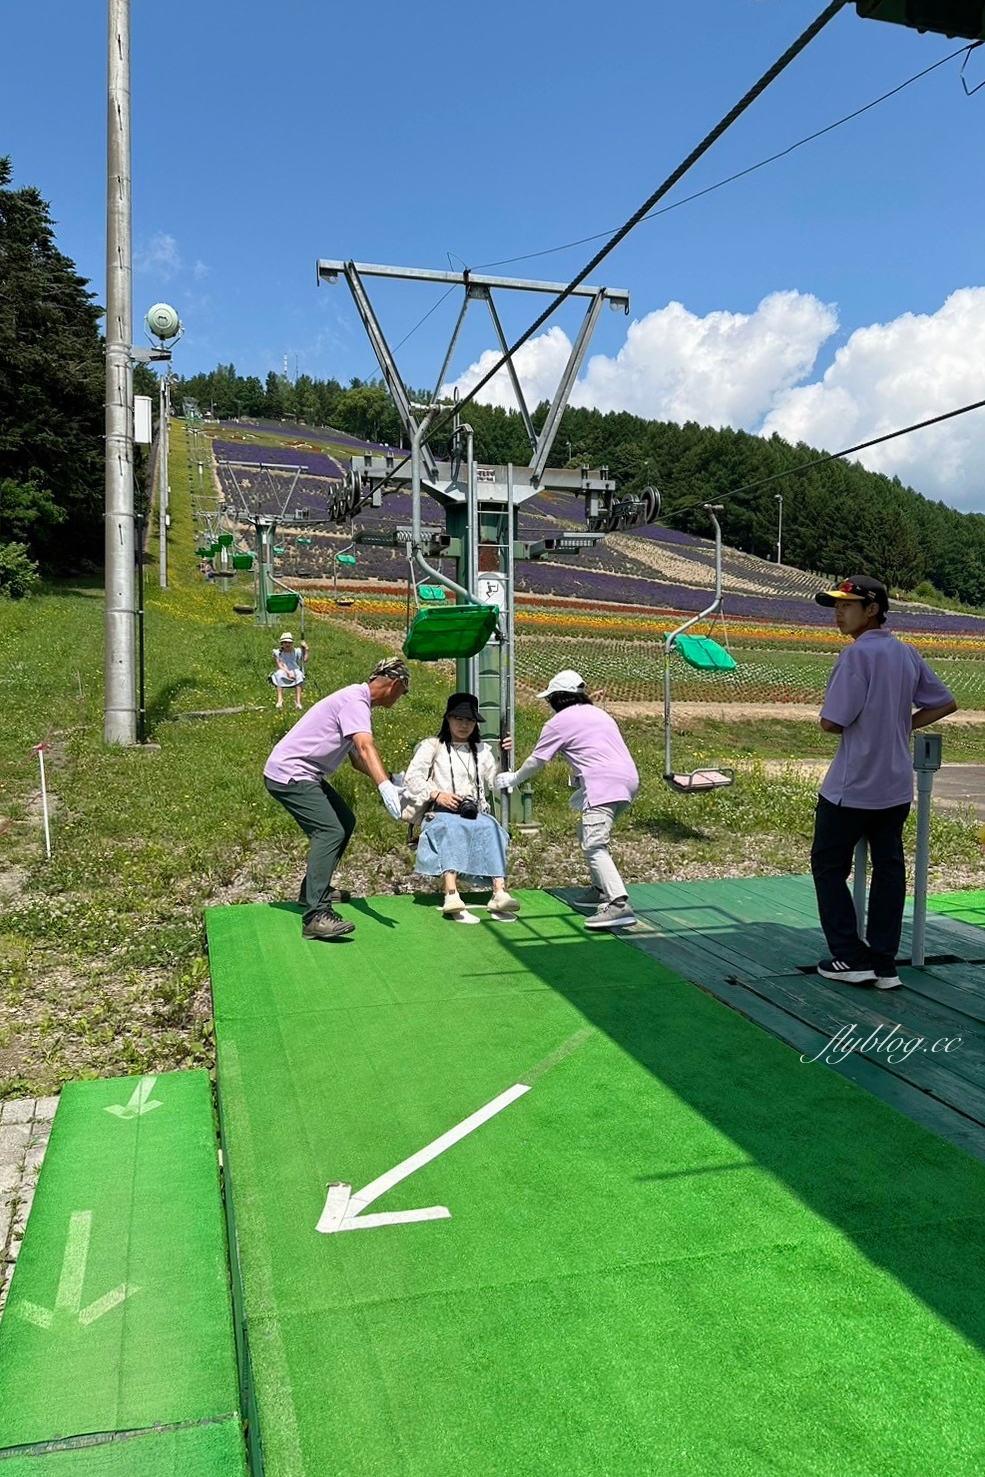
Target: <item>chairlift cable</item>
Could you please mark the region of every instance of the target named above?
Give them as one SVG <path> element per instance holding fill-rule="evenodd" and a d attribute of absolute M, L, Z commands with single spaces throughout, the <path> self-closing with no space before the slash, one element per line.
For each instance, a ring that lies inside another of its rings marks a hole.
<path fill-rule="evenodd" d="M 773 154 L 695 193 L 647 214 L 642 220 L 652 220 L 697 200 L 788 156 L 799 149 L 850 122 L 885 102 L 945 64 L 974 48 L 961 47 L 856 110 Z M 498 261 L 480 264 L 476 269 L 481 271 L 530 260 L 557 253 L 604 238 L 611 233 L 609 229 L 553 247 Z"/>
<path fill-rule="evenodd" d="M 806 48 L 820 32 L 847 4 L 849 0 L 830 0 L 829 4 L 715 126 L 618 230 L 495 363 L 489 371 L 450 409 L 436 419 L 430 431 L 431 436 L 446 426 L 495 376 L 520 349 L 574 292 L 577 288 L 693 166 Z M 393 470 L 398 471 L 410 461 L 409 453 Z"/>

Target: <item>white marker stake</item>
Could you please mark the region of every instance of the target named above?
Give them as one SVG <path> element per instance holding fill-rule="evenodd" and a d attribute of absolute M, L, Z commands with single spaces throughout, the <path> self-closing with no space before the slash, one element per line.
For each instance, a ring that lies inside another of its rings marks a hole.
<path fill-rule="evenodd" d="M 354 1196 L 351 1185 L 339 1182 L 329 1184 L 325 1206 L 316 1228 L 318 1232 L 328 1234 L 351 1230 L 451 1217 L 451 1213 L 446 1207 L 436 1206 L 416 1210 L 362 1215 L 365 1208 L 390 1189 L 479 1127 L 530 1090 L 528 1085 L 516 1084 L 425 1148 L 369 1184 Z"/>
<path fill-rule="evenodd" d="M 157 1080 L 155 1076 L 142 1077 L 126 1106 L 115 1105 L 106 1107 L 104 1111 L 124 1120 L 129 1120 L 146 1114 L 163 1105 L 160 1100 L 149 1100 Z"/>
<path fill-rule="evenodd" d="M 34 747 L 39 759 L 40 773 L 40 782 L 46 854 L 47 860 L 51 861 L 51 850 L 49 820 L 44 757 L 45 742 Z"/>
<path fill-rule="evenodd" d="M 110 1311 L 138 1291 L 139 1287 L 122 1284 L 84 1309 L 82 1307 L 82 1294 L 85 1280 L 93 1213 L 89 1211 L 74 1212 L 70 1219 L 66 1245 L 54 1309 L 49 1309 L 26 1300 L 15 1303 L 12 1309 L 28 1321 L 43 1329 L 50 1329 L 57 1314 L 76 1319 L 80 1327 L 86 1327 Z"/>

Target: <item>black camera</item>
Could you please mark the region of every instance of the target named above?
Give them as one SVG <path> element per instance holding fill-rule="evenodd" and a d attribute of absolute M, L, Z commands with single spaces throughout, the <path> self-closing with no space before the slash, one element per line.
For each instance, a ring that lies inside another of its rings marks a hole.
<path fill-rule="evenodd" d="M 461 818 L 472 820 L 477 818 L 479 811 L 478 803 L 473 797 L 462 797 L 459 802 L 457 813 Z"/>

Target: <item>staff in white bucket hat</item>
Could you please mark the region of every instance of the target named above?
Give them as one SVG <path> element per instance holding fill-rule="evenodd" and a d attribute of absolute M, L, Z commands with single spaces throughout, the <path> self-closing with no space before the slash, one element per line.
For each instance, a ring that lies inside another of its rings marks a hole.
<path fill-rule="evenodd" d="M 556 674 L 538 696 L 547 701 L 554 713 L 543 728 L 532 755 L 515 771 L 502 772 L 495 781 L 498 790 L 511 789 L 524 783 L 555 757 L 564 757 L 575 775 L 576 787 L 571 807 L 580 810 L 579 838 L 593 884 L 581 901 L 598 905 L 584 926 L 592 931 L 628 927 L 636 923 L 625 886 L 609 850 L 614 822 L 634 799 L 640 783 L 636 767 L 616 722 L 607 714 L 594 706 L 579 672 L 567 668 Z"/>

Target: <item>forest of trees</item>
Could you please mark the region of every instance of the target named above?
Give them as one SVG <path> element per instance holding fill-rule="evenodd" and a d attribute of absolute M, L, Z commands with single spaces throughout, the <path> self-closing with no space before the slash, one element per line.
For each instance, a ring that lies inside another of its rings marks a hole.
<path fill-rule="evenodd" d="M 985 607 L 985 514 L 959 512 L 852 462 L 838 461 L 797 473 L 793 469 L 819 455 L 815 449 L 736 431 L 652 421 L 627 414 L 568 409 L 554 445 L 554 464 L 605 466 L 625 493 L 653 484 L 662 491 L 664 521 L 691 532 L 708 533 L 707 517 L 695 504 L 725 499 L 724 532 L 728 544 L 766 558 L 775 555 L 778 491 L 784 496 L 784 562 L 833 574 L 876 571 L 896 589 L 917 590 L 929 584 L 949 598 Z M 100 310 L 72 261 L 57 249 L 49 206 L 32 187 L 13 188 L 10 160 L 0 157 L 0 591 L 11 591 L 33 561 L 50 574 L 98 570 L 103 558 L 103 344 L 99 329 Z M 383 384 L 353 380 L 347 387 L 333 379 L 239 376 L 232 364 L 179 380 L 173 404 L 188 398 L 219 419 L 249 418 L 336 429 L 370 441 L 401 442 L 401 425 Z M 476 432 L 476 455 L 485 463 L 526 463 L 530 450 L 519 414 L 472 403 L 466 413 Z M 157 378 L 140 365 L 134 383 L 142 393 L 154 393 Z M 778 473 L 789 474 L 747 491 L 737 491 Z M 533 418 L 540 425 L 548 407 L 541 404 Z"/>
<path fill-rule="evenodd" d="M 557 464 L 607 466 L 623 492 L 638 491 L 650 483 L 661 489 L 664 522 L 691 532 L 708 534 L 708 517 L 691 504 L 728 498 L 723 523 L 727 543 L 761 557 L 776 557 L 777 491 L 783 495 L 783 562 L 809 569 L 837 574 L 876 571 L 894 588 L 911 591 L 928 584 L 949 597 L 975 606 L 985 605 L 985 514 L 960 512 L 927 498 L 893 478 L 870 472 L 854 462 L 836 461 L 798 473 L 790 470 L 821 455 L 816 448 L 731 430 L 646 420 L 629 414 L 570 408 L 564 414 L 551 461 Z M 266 380 L 239 376 L 231 364 L 181 381 L 179 391 L 221 419 L 240 417 L 334 428 L 368 440 L 401 444 L 401 424 L 383 384 L 354 381 L 349 386 L 301 375 L 295 383 L 271 371 Z M 530 451 L 520 414 L 471 402 L 466 413 L 476 432 L 476 455 L 486 463 L 527 462 Z M 790 471 L 767 485 L 729 496 L 749 484 Z M 544 403 L 532 417 L 539 427 L 548 409 Z"/>

